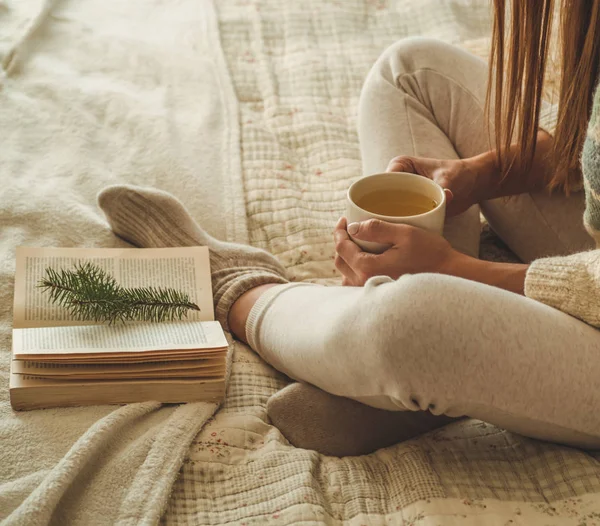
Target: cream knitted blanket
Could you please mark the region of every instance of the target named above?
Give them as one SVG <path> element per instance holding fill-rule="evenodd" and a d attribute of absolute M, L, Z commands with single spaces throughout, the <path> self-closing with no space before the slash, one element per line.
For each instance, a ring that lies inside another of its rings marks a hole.
<path fill-rule="evenodd" d="M 0 6 L 0 92 L 0 520 L 4 524 L 94 525 L 99 524 L 154 524 L 159 520 L 190 442 L 217 407 L 213 403 L 163 407 L 153 402 L 130 405 L 12 412 L 8 400 L 8 384 L 15 247 L 19 245 L 46 246 L 125 246 L 113 236 L 95 204 L 95 194 L 106 185 L 122 182 L 157 186 L 183 197 L 193 212 L 215 235 L 244 242 L 247 238 L 240 172 L 236 101 L 220 48 L 215 12 L 209 0 L 150 1 L 144 0 L 86 0 L 81 2 L 28 0 L 13 0 Z"/>
<path fill-rule="evenodd" d="M 526 439 L 471 419 L 365 457 L 337 459 L 290 447 L 265 416 L 265 400 L 288 381 L 237 342 L 227 402 L 192 439 L 214 408 L 204 405 L 159 408 L 154 404 L 12 413 L 6 401 L 15 245 L 122 246 L 108 231 L 93 201 L 98 188 L 120 181 L 157 186 L 180 197 L 207 229 L 218 236 L 265 247 L 276 253 L 299 279 L 334 280 L 330 231 L 343 206 L 344 189 L 360 173 L 354 114 L 362 80 L 377 55 L 398 37 L 422 33 L 483 50 L 488 29 L 488 0 L 219 0 L 218 15 L 224 65 L 212 10 L 206 0 L 85 0 L 80 2 L 56 1 L 49 18 L 36 30 L 34 45 L 22 49 L 0 92 L 0 410 L 0 518 L 11 524 L 148 524 L 157 522 L 175 475 L 180 468 L 163 520 L 167 524 L 249 524 L 560 525 L 592 524 L 600 515 L 600 456 Z M 41 9 L 39 0 L 11 0 L 9 11 L 0 7 L 0 57 L 5 57 Z"/>

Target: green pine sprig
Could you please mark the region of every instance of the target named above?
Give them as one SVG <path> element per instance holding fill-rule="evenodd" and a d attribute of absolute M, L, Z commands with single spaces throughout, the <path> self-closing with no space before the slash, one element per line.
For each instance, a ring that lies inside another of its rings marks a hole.
<path fill-rule="evenodd" d="M 75 265 L 75 270 L 57 270 L 47 267 L 45 276 L 37 285 L 49 294 L 50 301 L 67 309 L 74 319 L 107 322 L 111 324 L 118 321 L 151 321 L 156 322 L 180 320 L 187 315 L 188 310 L 200 310 L 199 306 L 191 302 L 188 295 L 173 289 L 148 287 L 138 288 L 125 288 L 120 286 L 113 277 L 97 266 L 89 262 Z"/>

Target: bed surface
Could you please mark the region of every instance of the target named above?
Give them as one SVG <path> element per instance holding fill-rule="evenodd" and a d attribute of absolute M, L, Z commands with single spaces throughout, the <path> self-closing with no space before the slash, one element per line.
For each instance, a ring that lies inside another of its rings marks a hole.
<path fill-rule="evenodd" d="M 363 79 L 380 52 L 401 37 L 419 34 L 444 39 L 484 55 L 489 31 L 489 0 L 220 0 L 216 2 L 215 39 L 197 2 L 182 0 L 169 3 L 86 0 L 58 4 L 23 64 L 0 91 L 0 296 L 0 433 L 5 446 L 0 454 L 0 502 L 13 506 L 68 452 L 65 443 L 73 442 L 93 424 L 114 410 L 107 407 L 55 410 L 53 415 L 63 423 L 63 441 L 45 456 L 28 449 L 26 437 L 46 432 L 36 424 L 35 413 L 13 415 L 7 403 L 7 390 L 15 246 L 125 246 L 112 236 L 94 202 L 96 191 L 117 181 L 155 186 L 176 194 L 208 229 L 218 236 L 270 249 L 297 279 L 336 284 L 331 232 L 344 207 L 345 188 L 361 174 L 356 129 L 356 108 Z M 600 455 L 520 437 L 477 420 L 465 420 L 367 456 L 339 459 L 292 447 L 268 421 L 265 410 L 267 398 L 288 382 L 243 345 L 236 341 L 227 401 L 191 441 L 161 520 L 166 524 L 226 524 L 481 525 L 600 525 Z M 11 23 L 0 31 L 0 57 L 39 4 L 28 0 L 0 16 Z M 35 470 L 14 460 L 17 451 L 37 461 Z M 487 257 L 509 257 L 493 243 L 486 243 Z M 169 417 L 157 410 L 146 425 L 163 423 Z M 64 44 L 78 40 L 77 49 Z"/>

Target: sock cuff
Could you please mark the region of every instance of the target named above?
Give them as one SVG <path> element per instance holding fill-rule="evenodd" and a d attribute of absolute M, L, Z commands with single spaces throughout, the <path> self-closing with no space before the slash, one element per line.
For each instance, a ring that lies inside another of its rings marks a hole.
<path fill-rule="evenodd" d="M 314 283 L 289 283 L 274 287 L 266 291 L 255 303 L 250 312 L 245 325 L 245 333 L 250 347 L 260 355 L 262 356 L 259 340 L 260 342 L 259 334 L 262 320 L 268 309 L 278 296 L 289 289 L 301 286 L 314 286 Z"/>
<path fill-rule="evenodd" d="M 268 271 L 251 271 L 240 275 L 231 280 L 227 281 L 222 287 L 217 287 L 217 291 L 213 289 L 213 296 L 215 304 L 215 317 L 222 325 L 225 331 L 230 332 L 228 321 L 229 312 L 232 306 L 239 297 L 249 290 L 256 287 L 267 284 L 289 284 L 288 280 L 276 273 Z"/>

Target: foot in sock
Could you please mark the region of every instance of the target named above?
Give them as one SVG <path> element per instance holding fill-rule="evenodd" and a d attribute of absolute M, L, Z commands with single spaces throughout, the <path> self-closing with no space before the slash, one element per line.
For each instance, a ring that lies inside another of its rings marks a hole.
<path fill-rule="evenodd" d="M 98 204 L 105 214 L 112 229 L 118 236 L 139 247 L 208 246 L 210 255 L 211 273 L 216 319 L 228 330 L 228 314 L 231 307 L 240 296 L 250 289 L 266 284 L 277 283 L 287 283 L 285 270 L 275 257 L 263 250 L 249 246 L 219 241 L 208 234 L 195 222 L 183 204 L 172 195 L 156 189 L 125 185 L 114 185 L 106 188 L 98 194 Z"/>
<path fill-rule="evenodd" d="M 388 411 L 371 407 L 350 399 L 332 395 L 312 385 L 303 383 L 293 383 L 271 396 L 267 403 L 267 413 L 272 422 L 293 446 L 314 450 L 323 454 L 337 457 L 361 455 L 410 439 L 432 430 L 443 426 L 458 419 L 443 415 L 437 416 L 427 411 Z"/>

